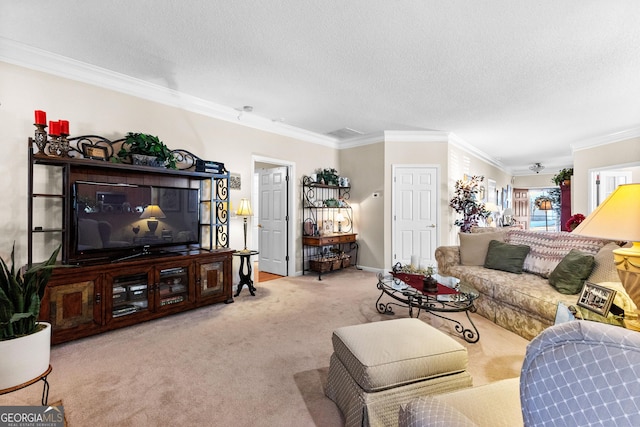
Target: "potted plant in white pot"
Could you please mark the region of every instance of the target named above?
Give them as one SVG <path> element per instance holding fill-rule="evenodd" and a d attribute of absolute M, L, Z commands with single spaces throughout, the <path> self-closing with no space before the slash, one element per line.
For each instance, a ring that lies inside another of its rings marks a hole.
<path fill-rule="evenodd" d="M 6 389 L 22 384 L 43 374 L 49 367 L 50 358 L 51 324 L 37 321 L 40 310 L 40 305 L 46 286 L 56 262 L 60 247 L 55 250 L 47 261 L 43 263 L 16 270 L 14 258 L 15 248 L 15 243 L 11 255 L 11 267 L 0 257 L 0 389 Z"/>

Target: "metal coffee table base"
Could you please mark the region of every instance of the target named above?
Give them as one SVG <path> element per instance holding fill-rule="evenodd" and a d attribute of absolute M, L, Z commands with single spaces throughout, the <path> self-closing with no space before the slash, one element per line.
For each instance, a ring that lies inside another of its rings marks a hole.
<path fill-rule="evenodd" d="M 480 337 L 479 332 L 468 313 L 477 311 L 472 300 L 464 301 L 456 300 L 452 297 L 452 301 L 440 301 L 434 296 L 427 295 L 417 292 L 411 288 L 404 289 L 395 289 L 385 280 L 379 280 L 377 287 L 382 291 L 376 302 L 377 311 L 382 314 L 387 314 L 391 315 L 395 314 L 393 310 L 393 305 L 403 308 L 408 308 L 409 316 L 418 318 L 421 312 L 424 311 L 435 316 L 454 323 L 454 330 L 461 335 L 466 342 L 473 343 L 479 342 Z M 446 316 L 445 313 L 452 313 L 455 312 L 464 312 L 471 327 L 466 327 L 463 323 L 457 320 Z M 395 300 L 388 302 L 380 302 L 384 294 Z"/>

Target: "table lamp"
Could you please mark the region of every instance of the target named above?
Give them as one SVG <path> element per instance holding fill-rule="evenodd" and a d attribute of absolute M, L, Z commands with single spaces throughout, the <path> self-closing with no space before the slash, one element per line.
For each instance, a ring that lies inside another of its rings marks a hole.
<path fill-rule="evenodd" d="M 153 205 L 148 205 L 140 216 L 141 219 L 147 219 L 147 225 L 151 234 L 155 234 L 155 232 L 158 226 L 158 222 L 157 218 L 165 218 L 166 216 L 159 206 L 151 204 Z"/>
<path fill-rule="evenodd" d="M 250 201 L 246 198 L 241 199 L 239 207 L 236 213 L 239 216 L 244 216 L 244 247 L 243 252 L 250 252 L 247 248 L 247 218 L 252 215 L 252 211 Z"/>
<path fill-rule="evenodd" d="M 572 232 L 576 234 L 618 241 L 632 241 L 632 247 L 617 249 L 613 251 L 615 263 L 624 288 L 636 305 L 640 306 L 640 184 L 625 184 L 619 186 L 584 220 Z"/>

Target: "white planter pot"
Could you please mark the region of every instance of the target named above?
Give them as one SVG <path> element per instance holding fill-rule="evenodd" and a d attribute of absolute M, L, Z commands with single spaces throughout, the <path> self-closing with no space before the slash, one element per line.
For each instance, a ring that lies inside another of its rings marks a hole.
<path fill-rule="evenodd" d="M 44 322 L 38 322 L 47 326 L 45 328 L 31 335 L 4 341 L 0 341 L 0 390 L 10 388 L 27 382 L 43 374 L 48 368 L 50 363 L 51 331 L 51 324 Z"/>

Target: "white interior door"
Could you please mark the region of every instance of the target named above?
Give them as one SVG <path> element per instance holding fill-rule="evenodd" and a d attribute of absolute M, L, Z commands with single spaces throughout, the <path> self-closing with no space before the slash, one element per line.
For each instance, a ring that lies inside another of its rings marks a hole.
<path fill-rule="evenodd" d="M 261 271 L 286 276 L 287 272 L 286 252 L 287 246 L 287 167 L 276 167 L 278 168 L 259 169 L 259 213 L 258 217 L 259 243 L 259 267 Z"/>
<path fill-rule="evenodd" d="M 439 210 L 438 185 L 438 168 L 433 166 L 395 166 L 393 170 L 393 247 L 393 256 L 392 265 L 398 262 L 404 265 L 410 264 L 412 256 L 418 256 L 422 263 L 429 265 L 436 265 L 434 253 L 438 243 L 438 233 L 439 227 L 438 214 Z"/>

